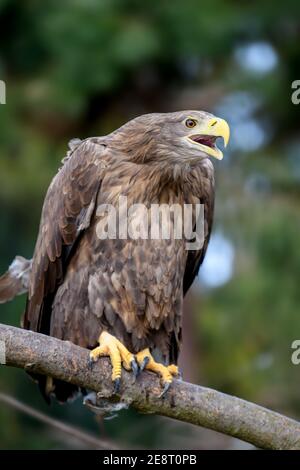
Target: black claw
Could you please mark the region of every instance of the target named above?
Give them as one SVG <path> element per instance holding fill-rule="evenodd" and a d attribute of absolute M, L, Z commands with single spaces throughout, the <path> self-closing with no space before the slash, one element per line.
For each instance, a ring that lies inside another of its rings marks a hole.
<path fill-rule="evenodd" d="M 147 356 L 145 356 L 140 366 L 140 370 L 143 371 L 149 362 L 150 360 L 151 359 Z"/>
<path fill-rule="evenodd" d="M 137 375 L 138 377 L 140 371 L 139 368 L 139 367 L 135 358 L 131 361 L 131 367 L 134 377 L 137 378 Z"/>
<path fill-rule="evenodd" d="M 88 364 L 88 366 L 91 371 L 95 362 L 89 355 Z"/>
<path fill-rule="evenodd" d="M 165 384 L 162 392 L 159 396 L 159 398 L 163 398 L 165 396 L 171 385 L 171 382 L 166 382 Z"/>
<path fill-rule="evenodd" d="M 114 385 L 114 394 L 116 394 L 120 392 L 120 388 L 121 380 L 122 379 L 118 378 L 113 381 Z"/>

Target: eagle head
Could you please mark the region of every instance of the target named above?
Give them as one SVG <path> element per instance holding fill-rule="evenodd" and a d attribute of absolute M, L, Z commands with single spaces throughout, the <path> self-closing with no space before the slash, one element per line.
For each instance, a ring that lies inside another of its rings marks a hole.
<path fill-rule="evenodd" d="M 123 152 L 130 156 L 132 160 L 142 163 L 151 163 L 155 162 L 168 161 L 172 163 L 181 163 L 194 162 L 204 158 L 213 157 L 219 160 L 223 159 L 223 154 L 217 145 L 217 139 L 222 138 L 225 148 L 228 143 L 230 135 L 230 129 L 228 123 L 223 119 L 203 111 L 190 110 L 170 113 L 157 113 L 142 115 L 132 120 L 111 134 L 112 138 L 111 144 L 116 146 Z"/>

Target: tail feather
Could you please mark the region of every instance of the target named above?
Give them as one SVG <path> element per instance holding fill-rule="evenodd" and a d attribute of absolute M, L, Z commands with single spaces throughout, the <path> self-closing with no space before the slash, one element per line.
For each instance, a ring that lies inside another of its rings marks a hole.
<path fill-rule="evenodd" d="M 13 299 L 17 296 L 22 294 L 28 292 L 29 284 L 29 279 L 31 270 L 32 260 L 28 260 L 20 256 L 16 256 L 15 258 L 9 267 L 8 271 L 0 277 L 0 303 L 4 303 L 9 301 Z"/>

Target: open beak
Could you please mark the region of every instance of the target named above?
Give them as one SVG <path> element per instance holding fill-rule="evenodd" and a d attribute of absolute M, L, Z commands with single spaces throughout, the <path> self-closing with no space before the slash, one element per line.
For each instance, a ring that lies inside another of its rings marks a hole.
<path fill-rule="evenodd" d="M 189 142 L 200 147 L 203 152 L 210 156 L 217 158 L 218 160 L 222 160 L 223 154 L 221 150 L 217 147 L 216 142 L 218 138 L 223 138 L 224 146 L 226 147 L 229 141 L 230 133 L 230 129 L 228 123 L 223 119 L 214 117 L 207 120 L 208 121 L 203 121 L 191 130 L 191 134 L 187 138 Z"/>

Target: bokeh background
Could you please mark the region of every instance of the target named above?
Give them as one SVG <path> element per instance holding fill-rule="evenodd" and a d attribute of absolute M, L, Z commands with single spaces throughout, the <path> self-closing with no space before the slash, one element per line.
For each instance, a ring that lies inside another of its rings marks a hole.
<path fill-rule="evenodd" d="M 37 233 L 42 202 L 48 185 L 59 165 L 71 138 L 106 134 L 137 114 L 185 109 L 204 109 L 227 119 L 232 127 L 232 139 L 222 162 L 215 162 L 217 186 L 216 213 L 213 234 L 205 263 L 185 305 L 184 345 L 181 362 L 184 378 L 261 404 L 300 419 L 300 368 L 291 363 L 291 343 L 300 337 L 300 245 L 299 241 L 300 165 L 299 107 L 291 103 L 291 83 L 300 78 L 300 0 L 242 2 L 234 0 L 159 0 L 109 0 L 37 1 L 0 0 L 0 77 L 7 85 L 6 105 L 0 105 L 0 269 L 2 273 L 17 253 L 31 258 Z M 129 410 L 110 421 L 98 419 L 78 401 L 67 406 L 45 405 L 35 385 L 23 371 L 2 367 L 0 371 L 0 390 L 50 415 L 123 447 L 174 448 L 247 448 L 246 444 L 219 434 L 158 417 L 143 416 Z M 4 449 L 84 448 L 88 445 L 31 418 L 0 402 L 0 447 Z M 25 301 L 23 296 L 8 304 L 0 306 L 0 322 L 18 325 Z"/>

